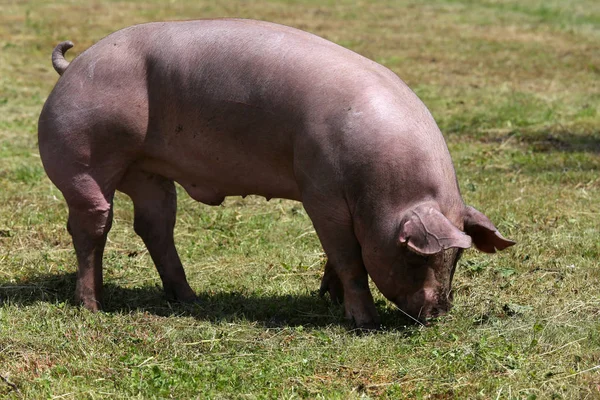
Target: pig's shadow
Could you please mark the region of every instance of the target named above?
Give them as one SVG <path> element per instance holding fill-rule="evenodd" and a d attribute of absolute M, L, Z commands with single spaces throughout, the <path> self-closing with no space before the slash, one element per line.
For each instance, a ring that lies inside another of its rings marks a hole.
<path fill-rule="evenodd" d="M 125 288 L 106 281 L 104 287 L 104 311 L 111 313 L 128 313 L 132 311 L 142 311 L 161 316 L 190 316 L 200 320 L 219 322 L 229 322 L 245 320 L 256 322 L 265 327 L 280 327 L 293 326 L 320 327 L 332 325 L 344 326 L 351 330 L 353 326 L 345 321 L 341 307 L 332 304 L 327 300 L 320 298 L 316 292 L 304 295 L 293 294 L 287 295 L 273 295 L 256 293 L 219 291 L 198 293 L 198 302 L 193 304 L 170 303 L 165 298 L 161 288 L 153 286 L 134 288 Z M 15 283 L 0 283 L 0 305 L 6 304 L 30 305 L 38 302 L 59 303 L 72 303 L 76 277 L 75 273 L 42 275 Z M 399 312 L 378 303 L 378 310 L 385 330 L 409 332 L 405 329 L 413 323 Z"/>

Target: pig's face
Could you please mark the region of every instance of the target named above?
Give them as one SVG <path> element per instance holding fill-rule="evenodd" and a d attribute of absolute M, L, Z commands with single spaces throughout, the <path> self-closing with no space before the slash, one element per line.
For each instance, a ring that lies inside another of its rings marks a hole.
<path fill-rule="evenodd" d="M 400 310 L 414 318 L 422 321 L 445 314 L 452 307 L 452 292 L 451 287 L 455 269 L 463 251 L 474 243 L 480 250 L 492 253 L 515 243 L 502 237 L 487 217 L 471 207 L 464 208 L 464 232 L 459 229 L 435 208 L 428 205 L 421 205 L 413 208 L 404 214 L 394 240 L 388 241 L 389 245 L 382 247 L 373 247 L 376 251 L 369 251 L 370 246 L 366 248 L 363 257 L 369 274 L 383 295 L 398 306 Z"/>
<path fill-rule="evenodd" d="M 389 279 L 381 285 L 380 289 L 387 298 L 397 305 L 399 309 L 412 317 L 421 321 L 443 315 L 449 311 L 452 305 L 452 281 L 457 264 L 463 251 L 461 248 L 449 248 L 435 254 L 429 255 L 421 255 L 406 249 L 401 250 L 400 255 L 392 266 Z"/>

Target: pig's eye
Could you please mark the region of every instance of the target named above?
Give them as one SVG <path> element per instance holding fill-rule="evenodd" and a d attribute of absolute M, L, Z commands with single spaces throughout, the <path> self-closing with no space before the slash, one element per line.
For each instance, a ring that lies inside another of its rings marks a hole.
<path fill-rule="evenodd" d="M 410 267 L 417 268 L 426 265 L 429 261 L 431 257 L 432 256 L 420 255 L 409 251 L 405 258 L 407 263 Z"/>
<path fill-rule="evenodd" d="M 464 249 L 458 249 L 457 253 L 455 257 L 453 265 L 454 265 L 455 268 L 457 264 L 461 257 L 463 253 Z"/>
<path fill-rule="evenodd" d="M 463 249 L 452 248 L 445 251 L 443 256 L 444 258 L 444 265 L 449 265 L 456 266 L 457 263 L 461 256 L 463 252 Z"/>

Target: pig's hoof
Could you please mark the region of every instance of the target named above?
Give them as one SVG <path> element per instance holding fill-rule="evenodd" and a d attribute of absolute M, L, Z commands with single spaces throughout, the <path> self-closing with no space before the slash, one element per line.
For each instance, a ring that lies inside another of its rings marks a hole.
<path fill-rule="evenodd" d="M 348 297 L 344 307 L 346 319 L 354 322 L 356 327 L 361 330 L 374 330 L 379 328 L 380 324 L 380 318 L 369 292 L 368 294 L 368 298 L 362 299 L 365 301 L 352 301 L 353 297 Z"/>
<path fill-rule="evenodd" d="M 355 317 L 352 319 L 356 327 L 356 331 L 364 333 L 369 332 L 377 331 L 381 329 L 381 328 L 378 314 L 375 318 L 369 319 L 361 318 L 363 319 L 358 319 Z"/>
<path fill-rule="evenodd" d="M 168 301 L 172 302 L 187 303 L 196 303 L 198 300 L 198 298 L 193 290 L 188 287 L 177 290 L 173 288 L 169 288 L 165 287 L 164 289 L 165 295 Z"/>
<path fill-rule="evenodd" d="M 356 330 L 355 330 L 358 334 L 362 334 L 376 332 L 381 330 L 381 326 L 380 324 L 375 322 L 370 322 L 372 323 L 366 323 L 360 326 L 357 326 Z"/>
<path fill-rule="evenodd" d="M 319 291 L 319 296 L 324 297 L 325 293 L 329 293 L 330 298 L 333 304 L 343 304 L 344 297 L 344 293 L 342 284 L 338 277 L 335 273 L 327 273 L 327 271 L 323 277 Z"/>
<path fill-rule="evenodd" d="M 337 305 L 343 304 L 343 290 L 340 284 L 339 288 L 333 286 L 325 287 L 325 289 L 322 285 L 319 291 L 319 296 L 324 298 L 325 294 L 325 293 L 329 293 L 329 295 L 331 302 Z"/>
<path fill-rule="evenodd" d="M 100 296 L 97 292 L 82 285 L 78 283 L 76 287 L 74 299 L 75 304 L 80 305 L 93 312 L 100 311 L 102 308 L 100 300 Z"/>
<path fill-rule="evenodd" d="M 175 296 L 167 296 L 168 301 L 173 302 L 185 304 L 190 304 L 199 303 L 199 301 L 198 297 L 194 294 L 193 295 L 181 296 L 183 297 Z"/>
<path fill-rule="evenodd" d="M 94 298 L 90 298 L 89 297 L 85 298 L 76 298 L 76 302 L 82 305 L 87 309 L 92 312 L 97 312 L 102 310 L 102 307 L 99 301 Z"/>

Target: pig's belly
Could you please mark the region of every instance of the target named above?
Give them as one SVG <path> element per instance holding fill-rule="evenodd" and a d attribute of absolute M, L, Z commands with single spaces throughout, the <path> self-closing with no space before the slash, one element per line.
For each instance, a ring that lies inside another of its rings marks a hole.
<path fill-rule="evenodd" d="M 228 163 L 209 163 L 181 158 L 169 159 L 141 159 L 132 167 L 140 170 L 169 178 L 180 184 L 193 199 L 208 205 L 220 205 L 227 196 L 261 195 L 268 199 L 273 198 L 282 198 L 301 201 L 301 194 L 290 164 L 288 168 L 270 165 L 266 162 L 253 163 L 248 160 Z"/>

